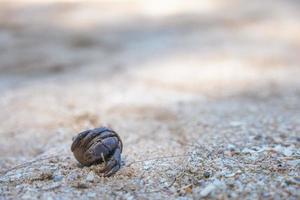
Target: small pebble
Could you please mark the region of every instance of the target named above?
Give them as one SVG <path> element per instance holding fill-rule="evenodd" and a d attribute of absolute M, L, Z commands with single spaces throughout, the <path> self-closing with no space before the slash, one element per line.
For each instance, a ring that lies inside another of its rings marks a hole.
<path fill-rule="evenodd" d="M 64 177 L 61 175 L 56 175 L 53 177 L 53 181 L 57 182 L 63 180 Z"/>
<path fill-rule="evenodd" d="M 41 189 L 46 190 L 53 190 L 57 188 L 61 187 L 61 183 L 57 182 L 54 182 L 54 183 L 46 185 Z"/>
<path fill-rule="evenodd" d="M 208 185 L 200 192 L 200 196 L 205 197 L 209 195 L 212 191 L 216 189 L 216 186 L 214 184 L 210 184 Z"/>
<path fill-rule="evenodd" d="M 86 181 L 91 182 L 93 182 L 95 178 L 95 175 L 93 171 L 92 171 L 90 172 L 89 172 L 86 178 Z"/>
<path fill-rule="evenodd" d="M 300 177 L 294 177 L 290 179 L 285 182 L 289 185 L 293 184 L 300 185 Z"/>
<path fill-rule="evenodd" d="M 80 177 L 80 174 L 77 172 L 72 172 L 67 176 L 67 180 L 70 181 L 74 181 Z"/>
<path fill-rule="evenodd" d="M 78 183 L 74 183 L 72 186 L 76 188 L 83 189 L 89 188 L 88 187 L 88 185 L 86 183 L 82 182 L 76 182 Z"/>
<path fill-rule="evenodd" d="M 280 145 L 276 145 L 274 149 L 276 151 L 284 155 L 284 156 L 288 156 L 287 157 L 292 155 L 293 153 L 292 149 L 287 147 L 284 147 Z"/>
<path fill-rule="evenodd" d="M 224 175 L 226 178 L 234 177 L 236 174 L 234 173 L 228 173 Z"/>
<path fill-rule="evenodd" d="M 203 173 L 204 178 L 209 178 L 211 176 L 210 172 L 207 171 Z"/>
<path fill-rule="evenodd" d="M 262 135 L 256 135 L 254 138 L 254 140 L 261 140 L 262 139 Z"/>
<path fill-rule="evenodd" d="M 231 151 L 235 151 L 236 150 L 236 146 L 232 144 L 228 144 L 227 149 L 229 149 Z"/>

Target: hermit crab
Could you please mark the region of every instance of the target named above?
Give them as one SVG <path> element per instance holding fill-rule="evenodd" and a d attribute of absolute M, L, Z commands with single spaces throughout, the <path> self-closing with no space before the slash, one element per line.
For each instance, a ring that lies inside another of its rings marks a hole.
<path fill-rule="evenodd" d="M 89 166 L 98 164 L 103 163 L 105 164 L 104 168 L 100 170 L 100 173 L 103 173 L 104 176 L 110 176 L 117 172 L 120 168 L 121 164 L 121 156 L 123 145 L 121 139 L 117 133 L 113 130 L 109 128 L 105 127 L 96 128 L 79 133 L 73 140 L 72 144 L 71 149 L 75 157 L 81 164 L 85 166 Z"/>

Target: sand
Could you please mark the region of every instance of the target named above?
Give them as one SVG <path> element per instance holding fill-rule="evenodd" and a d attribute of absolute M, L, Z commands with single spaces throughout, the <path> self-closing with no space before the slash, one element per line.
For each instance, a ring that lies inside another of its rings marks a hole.
<path fill-rule="evenodd" d="M 199 199 L 203 198 L 220 199 L 300 199 L 300 192 L 300 46 L 300 4 L 295 1 L 190 1 L 186 3 L 179 1 L 166 2 L 136 1 L 67 1 L 1 0 L 0 6 L 0 199 Z M 124 143 L 121 168 L 113 177 L 105 178 L 96 171 L 102 166 L 80 167 L 69 149 L 73 138 L 78 132 L 103 125 L 109 126 L 118 132 Z"/>

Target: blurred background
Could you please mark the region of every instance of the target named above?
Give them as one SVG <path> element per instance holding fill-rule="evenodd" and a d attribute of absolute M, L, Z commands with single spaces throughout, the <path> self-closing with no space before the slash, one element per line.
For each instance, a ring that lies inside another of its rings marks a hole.
<path fill-rule="evenodd" d="M 46 152 L 52 147 L 69 146 L 72 136 L 79 131 L 104 124 L 112 124 L 120 133 L 128 147 L 125 151 L 129 152 L 140 146 L 144 148 L 144 153 L 140 148 L 138 154 L 145 154 L 154 145 L 166 148 L 167 143 L 171 149 L 170 137 L 179 139 L 186 136 L 185 132 L 177 129 L 187 120 L 208 116 L 211 121 L 214 114 L 226 120 L 222 113 L 225 110 L 245 108 L 250 101 L 252 107 L 259 103 L 279 98 L 291 109 L 299 109 L 300 86 L 299 82 L 300 46 L 300 2 L 295 0 L 220 0 L 184 1 L 174 0 L 156 1 L 134 0 L 130 1 L 62 0 L 0 0 L 0 167 L 4 169 Z M 239 104 L 221 104 L 229 99 L 236 99 Z M 212 101 L 217 110 L 206 108 Z M 272 112 L 272 108 L 266 108 L 265 112 Z"/>

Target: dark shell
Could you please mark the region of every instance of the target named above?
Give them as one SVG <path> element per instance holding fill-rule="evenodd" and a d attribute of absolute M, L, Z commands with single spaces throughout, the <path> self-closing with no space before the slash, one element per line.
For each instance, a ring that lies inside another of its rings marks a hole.
<path fill-rule="evenodd" d="M 74 138 L 73 143 L 71 147 L 71 151 L 72 151 L 75 157 L 82 165 L 87 166 L 100 163 L 109 161 L 118 148 L 120 153 L 122 152 L 123 145 L 121 140 L 119 136 L 116 132 L 109 128 L 102 127 L 100 128 L 96 128 L 92 130 L 88 130 L 80 133 Z"/>

